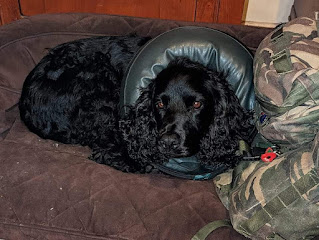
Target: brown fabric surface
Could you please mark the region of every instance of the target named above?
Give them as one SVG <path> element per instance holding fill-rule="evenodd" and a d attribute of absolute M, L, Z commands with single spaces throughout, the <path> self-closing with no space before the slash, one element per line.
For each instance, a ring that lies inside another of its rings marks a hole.
<path fill-rule="evenodd" d="M 0 144 L 0 238 L 11 239 L 93 239 L 97 236 L 101 239 L 189 239 L 203 226 L 213 220 L 227 218 L 227 212 L 219 200 L 215 192 L 212 181 L 187 181 L 163 176 L 126 174 L 88 160 L 89 149 L 83 147 L 60 144 L 53 141 L 41 139 L 29 131 L 17 117 L 7 137 Z M 209 239 L 244 239 L 240 235 L 229 229 L 222 229 L 211 235 Z"/>
<path fill-rule="evenodd" d="M 314 13 L 315 11 L 319 11 L 319 1 L 317 0 L 306 0 L 308 1 L 302 0 L 295 0 L 291 10 L 290 17 L 289 16 L 290 20 L 291 20 L 298 17 L 309 17 L 313 18 L 314 17 Z"/>
<path fill-rule="evenodd" d="M 97 35 L 120 35 L 134 33 L 145 36 L 155 36 L 172 28 L 191 24 L 211 27 L 229 33 L 254 50 L 265 35 L 269 33 L 270 29 L 259 29 L 250 27 L 212 24 L 200 24 L 91 14 L 54 14 L 29 17 L 0 28 L 0 197 L 0 238 L 7 239 L 169 239 L 179 240 L 190 239 L 201 227 L 214 220 L 227 218 L 227 212 L 216 195 L 212 181 L 189 181 L 167 177 L 163 175 L 143 175 L 125 174 L 103 165 L 87 160 L 90 150 L 85 147 L 61 144 L 53 141 L 41 139 L 27 129 L 20 120 L 16 105 L 18 101 L 23 82 L 26 76 L 39 60 L 47 53 L 47 49 L 67 41 Z M 210 235 L 209 239 L 245 239 L 232 229 L 222 228 Z"/>

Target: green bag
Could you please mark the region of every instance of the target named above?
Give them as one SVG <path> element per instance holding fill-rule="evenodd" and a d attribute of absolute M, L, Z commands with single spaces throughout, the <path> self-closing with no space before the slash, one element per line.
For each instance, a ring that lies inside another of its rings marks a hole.
<path fill-rule="evenodd" d="M 235 168 L 215 177 L 214 181 L 218 195 L 224 205 L 229 211 L 231 225 L 227 220 L 223 221 L 221 220 L 213 222 L 203 227 L 191 240 L 203 240 L 213 231 L 217 228 L 227 226 L 231 226 L 238 232 L 251 239 L 258 240 L 270 239 L 277 240 L 290 240 L 311 239 L 319 235 L 319 177 L 318 173 L 319 155 L 319 133 L 312 144 L 308 144 L 297 149 L 284 153 L 273 161 L 269 163 L 258 161 L 254 162 L 248 161 L 243 161 Z"/>
<path fill-rule="evenodd" d="M 218 195 L 229 212 L 233 228 L 240 233 L 252 239 L 283 239 L 287 240 L 310 239 L 319 235 L 319 177 L 318 172 L 319 150 L 319 135 L 317 135 L 313 143 L 285 153 L 270 163 L 266 163 L 261 161 L 253 162 L 243 161 L 234 169 L 220 175 L 214 179 Z"/>
<path fill-rule="evenodd" d="M 319 129 L 319 43 L 318 30 L 319 20 L 302 17 L 294 20 L 286 24 L 279 27 L 267 36 L 260 44 L 256 52 L 254 60 L 254 80 L 256 99 L 257 99 L 255 108 L 257 128 L 259 132 L 265 139 L 278 146 L 284 151 L 298 147 L 313 140 Z"/>

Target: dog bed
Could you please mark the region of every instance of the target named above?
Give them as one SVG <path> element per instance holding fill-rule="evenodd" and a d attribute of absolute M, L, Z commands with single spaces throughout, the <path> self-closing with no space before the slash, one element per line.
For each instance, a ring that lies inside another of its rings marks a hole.
<path fill-rule="evenodd" d="M 155 37 L 164 32 L 177 27 L 192 25 L 203 26 L 223 31 L 233 36 L 254 51 L 260 42 L 271 30 L 243 26 L 212 24 L 203 24 L 91 14 L 80 13 L 62 14 L 42 15 L 24 18 L 16 22 L 0 27 L 0 190 L 0 239 L 75 239 L 79 240 L 98 239 L 171 239 L 182 240 L 189 239 L 202 227 L 211 221 L 228 218 L 227 212 L 217 197 L 212 181 L 191 181 L 172 178 L 166 176 L 126 174 L 88 160 L 89 150 L 85 147 L 60 144 L 53 141 L 41 139 L 30 131 L 22 124 L 16 106 L 25 77 L 50 48 L 67 41 L 99 35 L 121 35 L 135 33 L 139 35 Z M 224 228 L 212 233 L 208 239 L 246 239 L 230 228 Z"/>

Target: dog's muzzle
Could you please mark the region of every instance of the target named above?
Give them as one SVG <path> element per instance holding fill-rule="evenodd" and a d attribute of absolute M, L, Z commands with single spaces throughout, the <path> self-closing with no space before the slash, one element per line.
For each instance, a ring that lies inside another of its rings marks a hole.
<path fill-rule="evenodd" d="M 163 153 L 173 153 L 179 149 L 181 143 L 180 138 L 177 134 L 173 133 L 174 134 L 163 134 L 160 138 L 158 142 L 159 148 L 159 150 Z"/>

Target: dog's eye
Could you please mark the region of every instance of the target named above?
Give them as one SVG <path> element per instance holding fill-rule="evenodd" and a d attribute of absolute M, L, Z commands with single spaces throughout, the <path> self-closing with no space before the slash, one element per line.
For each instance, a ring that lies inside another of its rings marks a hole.
<path fill-rule="evenodd" d="M 159 102 L 156 104 L 157 108 L 162 109 L 164 108 L 164 103 L 163 102 Z"/>
<path fill-rule="evenodd" d="M 195 101 L 193 102 L 193 106 L 195 109 L 199 109 L 202 105 L 200 101 Z"/>

